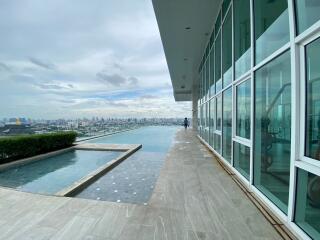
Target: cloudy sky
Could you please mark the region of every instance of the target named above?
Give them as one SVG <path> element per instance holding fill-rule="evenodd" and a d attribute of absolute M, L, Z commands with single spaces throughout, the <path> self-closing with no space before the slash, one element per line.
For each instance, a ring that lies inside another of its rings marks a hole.
<path fill-rule="evenodd" d="M 98 116 L 103 117 L 178 117 L 191 116 L 191 103 L 174 103 L 170 78 L 155 17 L 152 6 L 151 0 L 28 0 L 3 0 L 0 6 L 0 34 L 1 38 L 0 51 L 0 118 L 7 117 L 23 117 L 52 119 L 59 118 L 70 118 Z"/>

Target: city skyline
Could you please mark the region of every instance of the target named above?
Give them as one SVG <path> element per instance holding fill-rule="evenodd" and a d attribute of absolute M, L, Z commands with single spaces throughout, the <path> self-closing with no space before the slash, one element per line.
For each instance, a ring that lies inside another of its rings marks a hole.
<path fill-rule="evenodd" d="M 107 1 L 96 1 L 92 2 L 80 1 L 67 3 L 63 0 L 42 2 L 31 0 L 22 2 L 12 1 L 4 3 L 0 10 L 1 16 L 5 21 L 0 22 L 0 31 L 4 31 L 0 51 L 0 82 L 2 89 L 0 97 L 0 118 L 19 116 L 42 119 L 77 118 L 97 116 L 102 117 L 106 116 L 122 118 L 131 117 L 191 117 L 191 103 L 175 103 L 169 74 L 156 21 L 151 2 L 146 0 L 133 3 L 123 0 L 115 2 Z"/>

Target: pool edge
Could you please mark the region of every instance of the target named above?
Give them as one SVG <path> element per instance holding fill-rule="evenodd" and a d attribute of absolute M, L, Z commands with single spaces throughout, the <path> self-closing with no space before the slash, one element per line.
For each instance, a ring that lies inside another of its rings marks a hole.
<path fill-rule="evenodd" d="M 108 149 L 103 150 L 122 151 L 126 151 L 118 157 L 110 161 L 104 165 L 75 182 L 71 185 L 65 188 L 54 194 L 55 196 L 64 197 L 72 197 L 83 190 L 85 188 L 104 175 L 130 156 L 137 151 L 142 148 L 142 144 L 138 144 L 122 145 L 116 144 L 113 146 L 117 146 L 120 148 L 112 148 L 111 145 L 108 145 Z M 79 146 L 75 147 L 81 150 L 87 149 L 86 150 L 92 149 L 90 150 L 96 150 L 100 149 L 101 150 L 98 146 L 86 146 L 79 148 L 78 148 Z"/>

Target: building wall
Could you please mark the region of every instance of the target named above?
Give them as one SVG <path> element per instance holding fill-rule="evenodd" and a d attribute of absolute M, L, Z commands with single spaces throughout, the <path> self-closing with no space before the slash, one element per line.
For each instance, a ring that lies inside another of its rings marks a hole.
<path fill-rule="evenodd" d="M 320 0 L 224 0 L 221 6 L 220 14 L 212 24 L 212 35 L 203 54 L 199 69 L 198 134 L 226 164 L 230 165 L 243 180 L 289 227 L 303 238 L 320 239 L 320 94 Z"/>

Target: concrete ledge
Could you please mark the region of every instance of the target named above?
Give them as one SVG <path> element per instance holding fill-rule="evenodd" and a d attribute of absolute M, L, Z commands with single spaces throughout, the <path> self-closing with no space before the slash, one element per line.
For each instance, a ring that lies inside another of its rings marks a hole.
<path fill-rule="evenodd" d="M 73 196 L 82 190 L 102 176 L 115 167 L 131 155 L 142 147 L 142 145 L 129 145 L 99 144 L 85 144 L 76 147 L 78 149 L 85 150 L 89 150 L 120 151 L 127 150 L 117 158 L 108 162 L 104 165 L 92 172 L 88 175 L 75 182 L 70 186 L 56 193 L 55 195 L 58 196 L 72 197 Z"/>
<path fill-rule="evenodd" d="M 75 149 L 79 150 L 83 150 L 102 151 L 127 151 L 136 148 L 140 146 L 141 148 L 141 145 L 137 144 L 105 144 L 87 143 L 83 143 L 75 146 Z"/>

